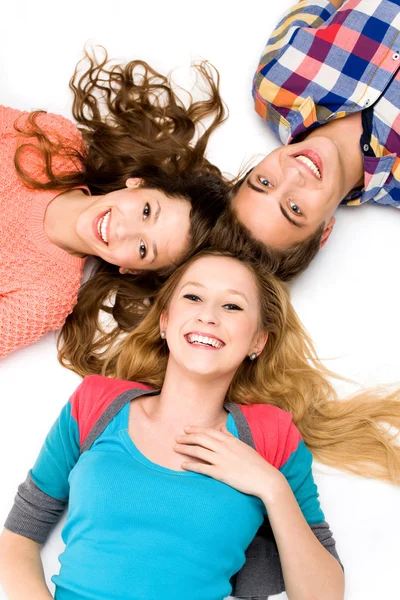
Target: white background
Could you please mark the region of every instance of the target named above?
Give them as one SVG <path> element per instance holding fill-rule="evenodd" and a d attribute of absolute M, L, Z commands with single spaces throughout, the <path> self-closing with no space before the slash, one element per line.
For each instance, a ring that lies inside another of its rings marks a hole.
<path fill-rule="evenodd" d="M 230 109 L 229 120 L 214 137 L 210 145 L 209 158 L 227 172 L 235 175 L 246 159 L 261 157 L 277 144 L 252 108 L 251 79 L 264 44 L 274 24 L 290 2 L 205 0 L 197 3 L 176 0 L 139 2 L 116 0 L 109 2 L 94 0 L 61 2 L 42 0 L 31 2 L 21 0 L 3 4 L 0 25 L 0 102 L 21 109 L 42 108 L 69 116 L 70 96 L 68 82 L 87 39 L 105 45 L 112 57 L 123 59 L 143 58 L 162 73 L 178 66 L 177 76 L 181 84 L 190 85 L 192 78 L 187 67 L 193 59 L 207 58 L 220 69 L 222 93 Z M 376 385 L 400 380 L 398 341 L 400 329 L 398 310 L 398 258 L 400 247 L 400 215 L 393 208 L 364 206 L 340 209 L 333 236 L 310 268 L 292 287 L 294 304 L 315 342 L 319 355 L 329 360 L 329 367 L 363 385 Z M 391 486 L 351 476 L 316 465 L 315 472 L 325 513 L 337 540 L 337 547 L 346 569 L 347 585 L 346 600 L 391 600 L 398 596 L 398 568 L 400 552 L 400 491 Z M 50 334 L 39 342 L 10 356 L 0 363 L 0 446 L 1 480 L 0 521 L 4 521 L 18 484 L 24 479 L 51 424 L 80 380 L 57 363 L 54 336 Z M 57 557 L 62 548 L 58 527 L 42 553 L 48 578 L 58 569 Z M 342 382 L 339 387 L 342 394 L 353 390 Z"/>

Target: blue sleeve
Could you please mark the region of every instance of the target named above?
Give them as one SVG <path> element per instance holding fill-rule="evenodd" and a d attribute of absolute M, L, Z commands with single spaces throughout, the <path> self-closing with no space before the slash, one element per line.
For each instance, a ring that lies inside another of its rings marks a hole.
<path fill-rule="evenodd" d="M 280 470 L 287 480 L 307 522 L 310 525 L 324 522 L 325 518 L 320 506 L 318 490 L 313 478 L 312 469 L 312 454 L 305 445 L 302 439 L 298 445 L 296 450 L 294 450 Z"/>
<path fill-rule="evenodd" d="M 41 544 L 45 542 L 53 526 L 60 518 L 68 502 L 69 492 L 69 475 L 79 458 L 80 447 L 78 425 L 71 412 L 71 403 L 68 403 L 62 410 L 60 415 L 49 432 L 34 466 L 29 473 L 25 481 L 20 485 L 11 510 L 5 523 L 6 529 L 33 540 Z"/>
<path fill-rule="evenodd" d="M 33 468 L 29 471 L 33 481 L 41 491 L 54 498 L 62 500 L 68 499 L 69 493 L 69 485 L 68 480 L 69 474 L 75 465 L 79 457 L 79 435 L 78 426 L 76 421 L 71 414 L 71 404 L 67 403 L 62 410 L 58 418 L 48 434 Z"/>

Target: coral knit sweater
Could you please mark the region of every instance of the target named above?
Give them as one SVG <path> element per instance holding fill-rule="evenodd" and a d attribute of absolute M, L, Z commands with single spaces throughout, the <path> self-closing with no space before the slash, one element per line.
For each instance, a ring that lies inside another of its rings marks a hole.
<path fill-rule="evenodd" d="M 26 128 L 28 113 L 0 106 L 0 237 L 0 358 L 16 349 L 34 342 L 48 331 L 58 329 L 75 306 L 85 259 L 74 257 L 50 242 L 43 228 L 44 217 L 47 206 L 61 192 L 33 190 L 25 186 L 16 172 L 13 161 L 16 148 L 23 142 L 33 143 L 33 138 L 22 138 L 14 128 L 14 122 L 18 118 L 18 125 Z M 36 120 L 40 127 L 54 139 L 62 140 L 69 146 L 83 150 L 83 140 L 76 127 L 62 116 L 44 113 Z M 30 148 L 22 152 L 23 167 L 35 178 L 41 177 L 43 163 L 37 150 Z M 56 156 L 52 169 L 58 174 L 81 168 L 68 157 Z"/>

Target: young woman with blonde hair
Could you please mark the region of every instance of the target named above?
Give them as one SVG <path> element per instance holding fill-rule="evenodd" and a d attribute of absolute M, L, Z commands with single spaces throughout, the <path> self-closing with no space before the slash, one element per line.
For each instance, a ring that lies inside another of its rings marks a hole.
<path fill-rule="evenodd" d="M 0 153 L 2 168 L 0 179 L 1 236 L 0 265 L 0 357 L 37 340 L 48 331 L 60 328 L 76 303 L 85 259 L 89 254 L 98 258 L 96 270 L 99 274 L 86 287 L 88 302 L 79 303 L 77 314 L 100 310 L 99 289 L 107 297 L 116 295 L 134 279 L 144 273 L 142 285 L 157 287 L 161 280 L 190 254 L 209 244 L 209 235 L 216 228 L 221 232 L 220 216 L 226 210 L 229 187 L 218 169 L 204 157 L 209 135 L 225 120 L 225 109 L 219 94 L 217 75 L 206 62 L 195 67 L 206 86 L 204 101 L 194 101 L 189 94 L 186 104 L 175 93 L 171 81 L 142 61 L 132 61 L 125 65 L 111 64 L 104 49 L 85 52 L 86 67 L 78 66 L 70 83 L 74 96 L 72 112 L 76 125 L 63 117 L 39 111 L 28 113 L 0 106 Z M 202 121 L 212 118 L 207 128 Z"/>
<path fill-rule="evenodd" d="M 325 373 L 291 305 L 286 288 L 261 263 L 216 250 L 202 251 L 178 269 L 167 281 L 137 328 L 103 355 L 102 376 L 87 377 L 72 396 L 48 436 L 35 465 L 20 488 L 0 543 L 2 584 L 11 599 L 19 600 L 34 592 L 36 600 L 50 599 L 39 557 L 40 547 L 69 500 L 68 518 L 62 534 L 67 547 L 60 558 L 61 570 L 55 578 L 57 600 L 98 599 L 167 600 L 179 597 L 201 600 L 221 600 L 231 593 L 240 598 L 265 598 L 286 588 L 289 600 L 308 600 L 313 597 L 335 600 L 343 599 L 343 576 L 332 535 L 318 501 L 318 495 L 311 471 L 311 454 L 305 443 L 325 462 L 388 480 L 400 479 L 400 451 L 379 421 L 400 426 L 399 394 L 376 402 L 361 398 L 337 404 Z M 289 409 L 304 434 L 302 438 L 289 413 L 281 408 Z M 368 456 L 356 445 L 358 439 L 372 453 Z"/>

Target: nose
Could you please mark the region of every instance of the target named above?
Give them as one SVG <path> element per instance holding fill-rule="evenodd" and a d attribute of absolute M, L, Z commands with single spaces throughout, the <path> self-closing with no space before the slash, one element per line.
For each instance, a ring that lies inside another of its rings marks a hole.
<path fill-rule="evenodd" d="M 140 237 L 140 233 L 137 227 L 135 228 L 131 222 L 124 220 L 123 222 L 119 221 L 115 228 L 115 234 L 117 239 L 121 241 L 122 240 L 128 240 L 135 237 Z"/>
<path fill-rule="evenodd" d="M 283 177 L 280 188 L 281 186 L 287 194 L 291 189 L 300 187 L 304 187 L 307 183 L 306 177 L 301 168 L 297 163 L 296 159 L 288 156 L 285 161 L 283 171 Z"/>
<path fill-rule="evenodd" d="M 287 186 L 289 189 L 295 187 L 304 187 L 307 183 L 306 179 L 304 175 L 299 167 L 295 162 L 296 158 L 292 158 L 285 168 L 283 174 L 283 180 L 282 184 Z"/>
<path fill-rule="evenodd" d="M 197 321 L 200 323 L 205 323 L 211 325 L 217 325 L 218 323 L 218 318 L 215 311 L 213 307 L 202 304 L 200 309 L 197 315 Z"/>

